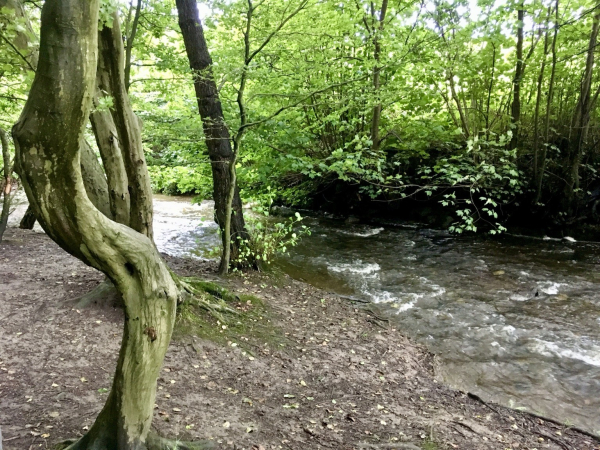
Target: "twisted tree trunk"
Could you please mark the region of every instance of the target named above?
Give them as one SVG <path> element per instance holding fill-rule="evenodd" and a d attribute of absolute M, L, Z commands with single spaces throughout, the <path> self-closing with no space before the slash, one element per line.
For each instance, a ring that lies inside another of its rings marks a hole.
<path fill-rule="evenodd" d="M 96 77 L 99 0 L 46 0 L 42 10 L 40 62 L 28 99 L 19 121 L 13 129 L 16 153 L 28 199 L 47 234 L 69 253 L 106 274 L 121 293 L 125 304 L 125 321 L 123 339 L 112 389 L 106 404 L 89 432 L 69 449 L 102 450 L 138 450 L 148 448 L 146 441 L 152 418 L 157 377 L 171 336 L 179 290 L 152 242 L 146 235 L 109 219 L 92 204 L 84 186 L 80 162 L 80 142 L 91 107 Z M 150 197 L 150 191 L 139 193 Z"/>

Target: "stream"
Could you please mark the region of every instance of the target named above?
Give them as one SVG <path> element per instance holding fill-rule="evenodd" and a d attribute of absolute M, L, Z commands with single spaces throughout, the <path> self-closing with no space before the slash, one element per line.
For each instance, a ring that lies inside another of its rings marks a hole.
<path fill-rule="evenodd" d="M 442 231 L 419 228 L 352 224 L 321 218 L 306 218 L 304 222 L 313 231 L 288 256 L 279 258 L 274 265 L 289 275 L 330 292 L 356 296 L 379 304 L 380 310 L 400 330 L 428 347 L 438 361 L 438 376 L 450 386 L 514 408 L 523 408 L 600 434 L 600 256 L 600 244 L 511 237 L 492 239 L 482 237 L 457 237 Z M 155 235 L 158 249 L 171 255 L 204 258 L 219 242 L 211 201 L 192 206 L 189 199 L 159 196 L 155 197 Z"/>
<path fill-rule="evenodd" d="M 600 263 L 600 244 L 509 237 L 489 239 L 482 237 L 456 237 L 445 232 L 420 228 L 380 227 L 346 223 L 320 218 L 306 218 L 304 222 L 313 232 L 274 265 L 289 275 L 331 292 L 353 295 L 379 304 L 382 312 L 402 331 L 428 347 L 437 357 L 439 364 L 438 374 L 444 382 L 458 389 L 475 393 L 483 398 L 516 408 L 524 408 L 600 434 Z M 218 245 L 217 226 L 212 220 L 213 203 L 191 205 L 188 199 L 157 196 L 155 202 L 157 244 L 161 250 L 174 255 L 204 258 L 208 250 Z"/>

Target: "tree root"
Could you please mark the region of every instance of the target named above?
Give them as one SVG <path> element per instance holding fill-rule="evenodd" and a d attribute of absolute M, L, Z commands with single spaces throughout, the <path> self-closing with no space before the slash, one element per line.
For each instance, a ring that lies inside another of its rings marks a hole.
<path fill-rule="evenodd" d="M 146 444 L 147 450 L 207 450 L 215 448 L 215 443 L 211 441 L 184 442 L 179 440 L 172 440 L 161 437 L 156 434 L 152 433 L 147 437 Z"/>
<path fill-rule="evenodd" d="M 164 438 L 155 433 L 150 433 L 146 440 L 146 450 L 210 450 L 215 448 L 215 442 L 206 440 L 207 441 L 186 442 L 175 439 L 173 440 Z M 65 450 L 71 447 L 72 445 L 78 442 L 75 440 L 67 440 L 53 446 L 51 450 Z"/>
<path fill-rule="evenodd" d="M 82 296 L 73 300 L 69 300 L 69 302 L 74 304 L 74 309 L 83 309 L 92 305 L 93 304 L 100 306 L 120 307 L 124 306 L 122 298 L 111 281 L 106 279 L 90 291 Z"/>
<path fill-rule="evenodd" d="M 195 305 L 207 311 L 222 322 L 227 322 L 222 314 L 228 314 L 239 315 L 238 311 L 229 306 L 217 293 L 196 288 L 192 283 L 200 280 L 190 279 L 184 279 L 178 277 L 176 281 L 185 297 Z M 206 295 L 210 295 L 214 301 L 209 301 Z"/>

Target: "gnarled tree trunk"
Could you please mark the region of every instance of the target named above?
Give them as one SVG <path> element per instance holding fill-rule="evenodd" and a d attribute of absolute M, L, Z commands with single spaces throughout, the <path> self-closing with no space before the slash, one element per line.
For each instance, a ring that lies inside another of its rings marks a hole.
<path fill-rule="evenodd" d="M 109 219 L 92 204 L 84 186 L 80 163 L 80 142 L 91 107 L 96 77 L 99 0 L 46 0 L 42 10 L 40 62 L 28 99 L 19 121 L 13 129 L 16 152 L 27 196 L 47 234 L 69 253 L 106 274 L 121 293 L 125 304 L 125 321 L 122 345 L 111 392 L 104 408 L 89 432 L 69 449 L 136 450 L 147 448 L 146 441 L 152 418 L 157 377 L 170 340 L 179 291 L 169 271 L 152 242 L 146 235 Z M 146 190 L 142 195 L 151 196 Z"/>

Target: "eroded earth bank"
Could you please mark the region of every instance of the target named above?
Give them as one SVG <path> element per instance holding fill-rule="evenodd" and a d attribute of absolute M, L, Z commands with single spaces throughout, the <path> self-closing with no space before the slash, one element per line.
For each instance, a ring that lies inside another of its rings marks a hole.
<path fill-rule="evenodd" d="M 183 276 L 195 275 L 228 288 L 239 315 L 220 320 L 200 309 L 181 308 L 176 333 L 166 358 L 157 393 L 154 426 L 162 434 L 184 440 L 204 439 L 219 449 L 350 449 L 383 448 L 422 449 L 600 449 L 596 439 L 560 424 L 477 400 L 462 392 L 452 390 L 435 381 L 435 358 L 380 317 L 377 310 L 345 300 L 284 276 L 277 278 L 261 274 L 217 280 L 213 264 L 167 257 L 173 270 Z M 81 436 L 90 425 L 106 400 L 119 348 L 123 313 L 111 303 L 78 309 L 73 301 L 102 282 L 102 275 L 66 254 L 44 234 L 10 228 L 0 248 L 0 422 L 5 450 L 48 448 L 61 440 Z"/>

